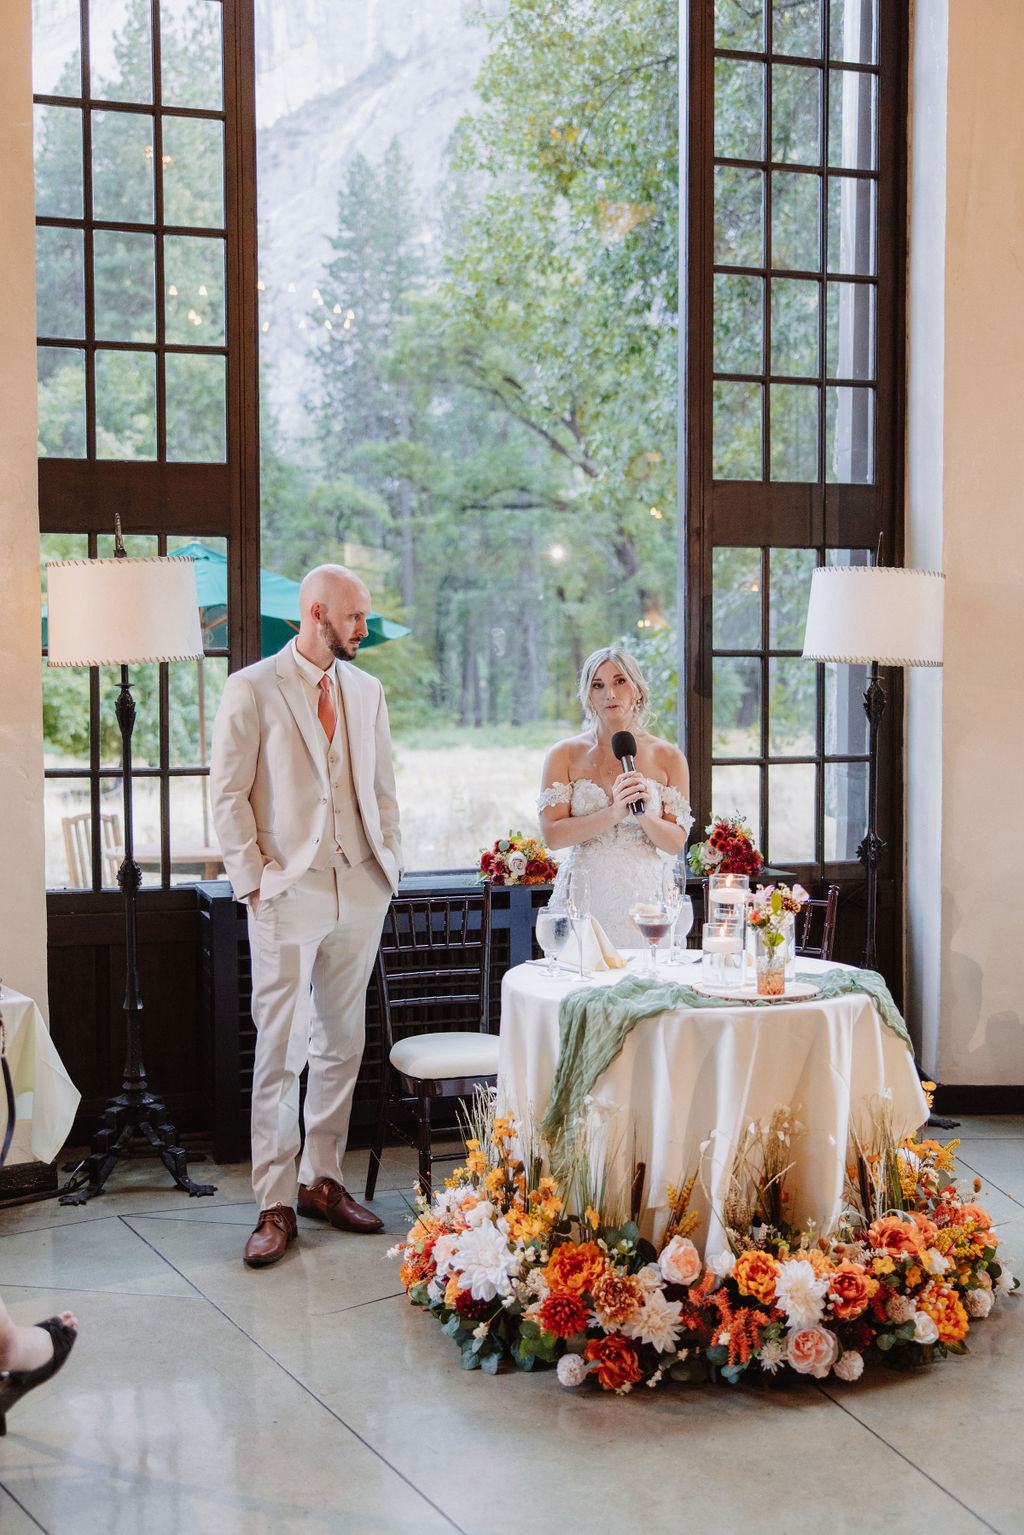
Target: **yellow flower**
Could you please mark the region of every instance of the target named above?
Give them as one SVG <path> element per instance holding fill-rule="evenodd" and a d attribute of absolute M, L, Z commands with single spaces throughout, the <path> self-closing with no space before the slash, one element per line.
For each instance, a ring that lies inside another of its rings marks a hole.
<path fill-rule="evenodd" d="M 921 1282 L 923 1277 L 922 1270 L 916 1265 L 908 1269 L 905 1276 L 906 1285 L 908 1290 L 915 1289 Z"/>
<path fill-rule="evenodd" d="M 875 1275 L 882 1275 L 893 1272 L 895 1268 L 895 1264 L 892 1258 L 888 1256 L 881 1256 L 872 1259 L 872 1269 Z"/>
<path fill-rule="evenodd" d="M 586 1207 L 586 1219 L 591 1228 L 595 1230 L 600 1226 L 600 1214 L 591 1206 Z"/>

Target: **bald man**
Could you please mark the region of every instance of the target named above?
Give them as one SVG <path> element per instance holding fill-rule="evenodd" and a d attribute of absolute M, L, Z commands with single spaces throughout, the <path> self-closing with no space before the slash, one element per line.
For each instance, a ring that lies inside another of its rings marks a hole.
<path fill-rule="evenodd" d="M 277 1261 L 297 1234 L 296 1210 L 351 1233 L 380 1231 L 380 1219 L 351 1198 L 341 1178 L 354 1088 L 364 1047 L 365 994 L 388 902 L 399 881 L 401 848 L 387 709 L 379 681 L 350 665 L 365 637 L 372 600 L 365 584 L 342 566 L 323 565 L 308 573 L 300 588 L 300 632 L 281 652 L 228 676 L 214 726 L 210 772 L 214 824 L 234 894 L 247 905 L 252 968 L 252 1011 L 257 1030 L 252 1097 L 252 1180 L 260 1217 L 244 1251 L 247 1265 L 262 1268 Z M 304 1112 L 305 1138 L 299 1166 L 299 1073 L 309 1063 Z"/>

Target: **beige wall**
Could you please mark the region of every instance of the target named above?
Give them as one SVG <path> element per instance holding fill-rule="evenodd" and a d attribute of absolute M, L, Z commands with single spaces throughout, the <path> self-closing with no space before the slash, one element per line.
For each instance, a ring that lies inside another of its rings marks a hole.
<path fill-rule="evenodd" d="M 941 922 L 938 1075 L 945 1083 L 1024 1083 L 1024 1017 L 1021 979 L 1024 944 L 1021 850 L 1024 846 L 1024 248 L 1024 102 L 1019 69 L 1024 50 L 1024 3 L 1012 0 L 949 0 L 943 313 L 933 309 L 929 323 L 943 330 L 935 386 L 942 394 L 941 487 L 942 560 L 947 576 L 945 658 L 941 698 L 941 762 L 917 759 L 918 784 L 931 769 L 941 830 L 941 908 L 916 911 L 917 924 Z M 918 29 L 945 8 L 944 0 L 918 0 Z M 918 315 L 917 348 L 929 345 Z M 930 386 L 926 370 L 916 383 L 918 394 Z"/>
<path fill-rule="evenodd" d="M 46 955 L 40 659 L 39 654 L 40 616 L 35 369 L 34 219 L 32 172 L 32 116 L 30 54 L 30 0 L 5 0 L 0 55 L 0 267 L 4 281 L 4 302 L 0 307 L 0 579 L 0 851 L 0 976 L 6 983 L 35 997 L 46 1012 Z"/>

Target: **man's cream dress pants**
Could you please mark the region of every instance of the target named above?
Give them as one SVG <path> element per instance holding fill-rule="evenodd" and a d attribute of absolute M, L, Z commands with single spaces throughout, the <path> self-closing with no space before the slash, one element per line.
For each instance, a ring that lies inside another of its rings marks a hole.
<path fill-rule="evenodd" d="M 365 995 L 391 890 L 375 858 L 352 868 L 340 859 L 327 869 L 308 872 L 281 894 L 259 902 L 255 916 L 250 906 L 248 923 L 252 968 L 252 1011 L 257 1030 L 252 1097 L 252 1183 L 259 1210 L 278 1204 L 295 1206 L 298 1181 L 308 1185 L 325 1176 L 340 1180 L 355 1084 L 365 1044 Z M 308 1060 L 309 1069 L 304 1107 L 305 1140 L 297 1175 L 296 1158 L 299 1152 L 299 1077 Z"/>

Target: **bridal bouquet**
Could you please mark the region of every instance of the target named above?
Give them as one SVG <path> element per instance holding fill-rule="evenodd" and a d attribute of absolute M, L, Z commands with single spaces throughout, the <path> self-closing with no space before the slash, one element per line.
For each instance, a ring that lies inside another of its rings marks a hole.
<path fill-rule="evenodd" d="M 524 837 L 521 832 L 510 831 L 506 837 L 496 840 L 491 848 L 482 850 L 478 880 L 492 885 L 539 884 L 553 882 L 558 870 L 540 838 Z"/>
<path fill-rule="evenodd" d="M 715 873 L 745 874 L 752 878 L 760 874 L 764 860 L 754 844 L 752 831 L 744 819 L 737 813 L 729 818 L 720 816 L 713 818 L 706 828 L 705 840 L 691 847 L 686 857 L 692 873 L 702 877 Z"/>

